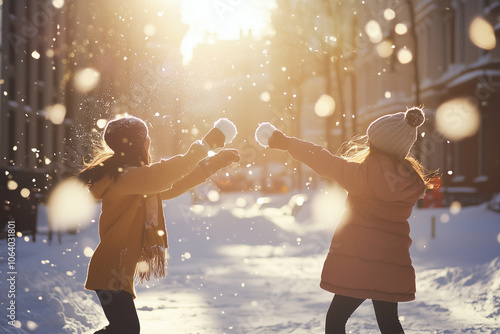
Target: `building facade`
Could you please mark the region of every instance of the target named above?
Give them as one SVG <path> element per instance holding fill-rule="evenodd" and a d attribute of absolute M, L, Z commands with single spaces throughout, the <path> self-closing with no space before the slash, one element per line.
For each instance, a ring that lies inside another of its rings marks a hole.
<path fill-rule="evenodd" d="M 427 120 L 419 133 L 419 138 L 413 154 L 422 160 L 426 167 L 440 172 L 443 192 L 447 203 L 459 199 L 463 205 L 484 202 L 500 190 L 500 47 L 482 48 L 473 43 L 471 31 L 474 20 L 480 18 L 490 24 L 498 44 L 500 27 L 500 1 L 476 0 L 423 1 L 379 0 L 360 3 L 353 1 L 344 3 L 338 29 L 344 34 L 342 44 L 334 46 L 342 56 L 338 60 L 340 71 L 331 71 L 330 76 L 335 85 L 328 91 L 325 76 L 310 76 L 301 89 L 308 94 L 303 94 L 301 115 L 313 115 L 309 118 L 302 117 L 301 131 L 304 137 L 319 143 L 325 143 L 325 119 L 314 116 L 314 105 L 322 93 L 332 95 L 338 103 L 341 99 L 343 108 L 337 109 L 336 124 L 328 128 L 333 141 L 330 145 L 335 148 L 354 134 L 364 134 L 369 124 L 375 119 L 386 114 L 403 111 L 410 106 L 424 106 Z M 446 114 L 450 136 L 443 135 L 436 118 L 439 108 L 451 101 L 458 101 Z M 478 125 L 475 131 L 464 136 L 455 136 L 463 125 L 473 121 L 478 118 Z M 475 111 L 471 118 L 466 112 L 470 106 Z"/>
<path fill-rule="evenodd" d="M 421 157 L 424 164 L 431 169 L 439 169 L 442 176 L 442 190 L 448 203 L 458 198 L 463 204 L 482 203 L 500 190 L 500 48 L 494 46 L 490 51 L 473 44 L 471 33 L 473 22 L 478 17 L 490 23 L 498 42 L 499 34 L 500 1 L 476 1 L 472 0 L 430 1 L 399 1 L 393 8 L 396 16 L 389 24 L 385 36 L 394 37 L 392 41 L 397 48 L 406 48 L 412 51 L 414 59 L 407 64 L 397 63 L 389 57 L 376 63 L 376 44 L 366 48 L 366 56 L 358 58 L 356 65 L 359 85 L 356 89 L 359 97 L 359 125 L 364 129 L 376 116 L 401 110 L 412 105 L 424 105 L 428 121 L 421 131 L 418 146 L 413 153 Z M 448 110 L 446 127 L 454 133 L 443 135 L 436 118 L 439 108 L 450 101 L 460 101 Z M 365 12 L 366 16 L 360 21 L 362 25 L 373 19 L 373 13 L 380 13 L 378 19 L 382 22 L 385 9 L 382 2 L 369 2 L 375 7 Z M 454 137 L 460 130 L 460 126 L 473 121 L 472 116 L 479 118 L 477 130 L 467 135 Z M 408 26 L 408 33 L 396 37 L 389 29 L 395 27 L 399 22 Z M 475 116 L 466 113 L 469 104 L 474 108 Z M 374 72 L 383 74 L 373 79 Z"/>
<path fill-rule="evenodd" d="M 177 125 L 178 113 L 182 112 L 182 99 L 180 43 L 187 28 L 180 20 L 180 3 L 147 0 L 140 3 L 134 1 L 54 0 L 7 0 L 2 3 L 1 36 L 1 75 L 2 99 L 0 107 L 0 180 L 2 206 L 0 232 L 7 219 L 22 221 L 19 214 L 29 209 L 32 217 L 37 203 L 44 201 L 55 183 L 75 173 L 92 154 L 94 146 L 99 142 L 101 133 L 108 120 L 125 113 L 141 117 L 149 123 L 157 155 L 162 156 L 177 150 L 176 135 L 181 132 Z"/>

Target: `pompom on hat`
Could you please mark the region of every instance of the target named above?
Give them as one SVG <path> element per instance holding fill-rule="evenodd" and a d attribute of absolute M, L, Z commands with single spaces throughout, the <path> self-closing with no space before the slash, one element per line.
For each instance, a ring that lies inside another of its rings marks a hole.
<path fill-rule="evenodd" d="M 125 153 L 130 151 L 139 152 L 143 149 L 145 141 L 148 135 L 148 129 L 146 123 L 140 119 L 132 116 L 128 116 L 110 121 L 107 125 L 104 132 L 104 139 L 107 145 L 117 154 Z"/>
<path fill-rule="evenodd" d="M 385 153 L 391 154 L 403 159 L 409 154 L 410 150 L 417 138 L 417 129 L 425 122 L 425 115 L 422 109 L 417 107 L 413 107 L 404 112 L 386 115 L 379 118 L 371 123 L 367 130 L 368 139 L 371 145 Z"/>

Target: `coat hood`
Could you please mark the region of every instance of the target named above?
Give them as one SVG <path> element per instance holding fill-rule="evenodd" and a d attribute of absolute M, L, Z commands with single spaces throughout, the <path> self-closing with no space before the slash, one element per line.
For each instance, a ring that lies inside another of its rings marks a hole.
<path fill-rule="evenodd" d="M 369 180 L 372 189 L 376 196 L 382 200 L 391 202 L 394 201 L 416 201 L 424 195 L 426 187 L 423 181 L 417 172 L 413 168 L 409 162 L 405 160 L 397 161 L 385 156 L 381 155 L 370 158 L 370 162 L 375 168 L 370 168 L 371 174 Z"/>

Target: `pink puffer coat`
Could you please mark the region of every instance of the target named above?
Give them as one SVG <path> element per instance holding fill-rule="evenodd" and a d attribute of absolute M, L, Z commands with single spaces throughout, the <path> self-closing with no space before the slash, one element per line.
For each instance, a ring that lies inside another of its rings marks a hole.
<path fill-rule="evenodd" d="M 349 162 L 312 143 L 292 138 L 289 145 L 289 153 L 293 158 L 306 164 L 319 175 L 337 182 L 348 192 L 345 211 L 332 239 L 331 245 L 323 269 L 320 286 L 325 290 L 342 295 L 356 298 L 395 302 L 409 301 L 415 299 L 415 274 L 410 257 L 409 248 L 412 242 L 409 235 L 410 229 L 407 221 L 416 202 L 425 193 L 425 185 L 420 177 L 406 161 L 401 162 L 381 154 L 373 154 L 362 163 Z"/>

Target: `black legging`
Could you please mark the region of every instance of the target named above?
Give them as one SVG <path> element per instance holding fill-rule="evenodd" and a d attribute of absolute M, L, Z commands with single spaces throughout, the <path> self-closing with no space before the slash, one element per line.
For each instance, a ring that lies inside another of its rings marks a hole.
<path fill-rule="evenodd" d="M 96 290 L 97 295 L 102 306 L 104 312 L 110 324 L 103 330 L 97 333 L 116 334 L 136 334 L 140 333 L 140 326 L 138 317 L 133 300 L 133 296 L 129 293 L 122 290 Z"/>
<path fill-rule="evenodd" d="M 325 333 L 328 334 L 345 334 L 345 328 L 347 321 L 352 314 L 364 301 L 364 299 L 359 299 L 336 294 L 333 299 L 327 313 Z M 404 331 L 398 319 L 398 303 L 380 301 L 372 300 L 378 325 L 382 334 L 404 334 Z"/>

